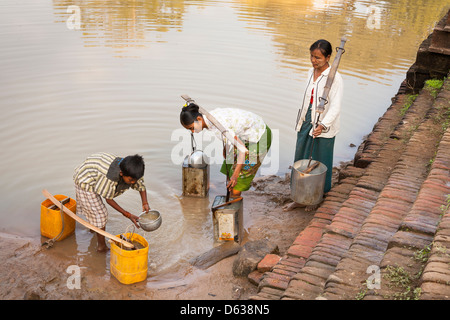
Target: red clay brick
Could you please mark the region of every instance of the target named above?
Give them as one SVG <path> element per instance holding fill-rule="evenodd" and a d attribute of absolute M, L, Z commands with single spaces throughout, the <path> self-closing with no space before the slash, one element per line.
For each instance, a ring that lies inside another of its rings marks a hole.
<path fill-rule="evenodd" d="M 298 257 L 301 257 L 307 259 L 310 255 L 312 251 L 312 247 L 299 245 L 292 245 L 288 250 L 288 254 Z"/>
<path fill-rule="evenodd" d="M 260 283 L 260 287 L 270 287 L 279 289 L 284 290 L 286 290 L 289 284 L 290 278 L 290 277 L 280 275 L 272 273 L 268 273 L 267 276 L 264 276 Z"/>
<path fill-rule="evenodd" d="M 306 260 L 303 258 L 289 257 L 285 257 L 287 258 L 282 258 L 280 264 L 288 266 L 295 268 L 302 268 L 305 264 Z"/>
<path fill-rule="evenodd" d="M 324 229 L 313 227 L 309 227 L 309 226 L 305 229 L 304 229 L 294 241 L 294 245 L 297 244 L 308 244 L 313 245 L 319 241 L 322 236 L 323 230 Z"/>
<path fill-rule="evenodd" d="M 253 284 L 255 285 L 259 285 L 260 281 L 261 281 L 264 275 L 264 273 L 257 271 L 259 270 L 253 270 L 248 276 L 249 281 Z"/>
<path fill-rule="evenodd" d="M 275 254 L 268 254 L 258 263 L 257 267 L 258 271 L 263 273 L 266 272 L 270 271 L 281 259 L 281 257 Z"/>

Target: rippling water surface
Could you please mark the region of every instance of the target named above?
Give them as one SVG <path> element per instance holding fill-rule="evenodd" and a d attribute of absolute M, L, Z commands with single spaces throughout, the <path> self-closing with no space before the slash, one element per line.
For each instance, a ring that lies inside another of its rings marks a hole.
<path fill-rule="evenodd" d="M 267 164 L 262 169 L 262 174 L 284 174 L 292 162 L 295 145 L 294 123 L 310 65 L 308 47 L 319 38 L 328 39 L 335 48 L 343 35 L 349 39 L 339 68 L 346 84 L 340 128 L 335 147 L 335 164 L 352 158 L 356 150 L 350 144 L 359 145 L 388 106 L 415 57 L 419 44 L 425 39 L 450 3 L 442 0 L 423 1 L 263 0 L 170 1 L 44 0 L 2 0 L 0 7 L 0 106 L 2 114 L 0 147 L 2 151 L 0 221 L 1 231 L 33 236 L 39 235 L 40 204 L 43 200 L 41 189 L 74 197 L 73 170 L 88 154 L 103 151 L 122 156 L 138 153 L 144 156 L 146 163 L 145 176 L 151 207 L 162 211 L 163 226 L 152 234 L 145 234 L 150 243 L 150 255 L 155 273 L 176 268 L 180 263 L 212 247 L 212 226 L 210 207 L 215 196 L 225 192 L 225 177 L 219 173 L 216 158 L 211 166 L 211 191 L 208 199 L 181 198 L 181 161 L 190 149 L 190 135 L 179 124 L 179 111 L 184 102 L 179 95 L 188 94 L 206 109 L 221 107 L 240 107 L 262 115 L 276 135 Z M 126 209 L 136 214 L 141 211 L 138 193 L 129 191 L 116 200 Z M 107 232 L 122 233 L 130 223 L 111 209 Z M 76 251 L 81 255 L 89 251 L 92 235 L 77 228 Z M 200 134 L 195 136 L 198 144 L 205 148 L 214 144 L 207 135 Z"/>

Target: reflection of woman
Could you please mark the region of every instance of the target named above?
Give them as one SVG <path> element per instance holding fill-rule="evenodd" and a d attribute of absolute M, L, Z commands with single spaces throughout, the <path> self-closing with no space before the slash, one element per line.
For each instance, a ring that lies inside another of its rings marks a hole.
<path fill-rule="evenodd" d="M 335 137 L 339 130 L 339 124 L 341 104 L 343 92 L 343 81 L 341 75 L 337 71 L 330 90 L 324 112 L 320 116 L 318 124 L 314 129 L 317 118 L 316 108 L 320 102 L 318 98 L 322 96 L 330 69 L 329 61 L 332 53 L 332 48 L 330 43 L 325 40 L 318 40 L 310 46 L 310 57 L 313 68 L 308 72 L 308 82 L 304 95 L 301 109 L 299 110 L 296 127 L 297 134 L 297 138 L 294 162 L 303 159 L 308 159 L 311 153 L 312 158 L 326 165 L 327 169 L 324 193 L 328 192 L 331 188 L 332 171 L 333 163 L 333 153 Z M 294 203 L 284 208 L 288 210 L 301 206 L 301 204 Z M 314 210 L 317 206 L 309 206 L 305 209 L 310 210 Z M 310 149 L 313 143 L 312 155 Z"/>
<path fill-rule="evenodd" d="M 228 149 L 226 153 L 228 157 L 225 159 L 220 171 L 230 177 L 227 187 L 231 192 L 232 197 L 240 196 L 241 192 L 249 189 L 257 171 L 269 149 L 271 144 L 271 131 L 260 116 L 244 110 L 233 108 L 219 108 L 211 111 L 210 114 L 236 139 L 237 143 L 241 145 L 242 152 L 236 150 L 233 146 L 231 142 L 223 140 L 222 133 L 218 128 L 199 112 L 199 108 L 194 102 L 184 106 L 180 115 L 180 123 L 187 129 L 193 132 L 200 132 L 204 129 L 211 130 L 224 141 L 224 148 Z"/>

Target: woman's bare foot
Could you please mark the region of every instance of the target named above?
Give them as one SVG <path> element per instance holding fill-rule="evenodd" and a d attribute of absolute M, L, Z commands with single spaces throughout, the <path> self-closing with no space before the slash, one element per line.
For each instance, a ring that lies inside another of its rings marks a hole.
<path fill-rule="evenodd" d="M 315 205 L 310 205 L 306 206 L 305 211 L 310 212 L 316 210 L 319 206 L 319 204 Z"/>
<path fill-rule="evenodd" d="M 290 211 L 291 211 L 297 208 L 302 208 L 306 206 L 295 202 L 293 202 L 287 205 L 283 206 L 283 211 L 287 212 Z"/>
<path fill-rule="evenodd" d="M 106 246 L 102 247 L 104 246 L 100 246 L 97 248 L 97 252 L 101 253 L 105 253 L 109 251 L 109 248 Z"/>

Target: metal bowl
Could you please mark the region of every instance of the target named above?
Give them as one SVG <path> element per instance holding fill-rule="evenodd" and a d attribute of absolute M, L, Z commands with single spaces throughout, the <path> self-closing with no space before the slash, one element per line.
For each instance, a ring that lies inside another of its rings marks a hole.
<path fill-rule="evenodd" d="M 150 210 L 150 211 L 146 213 L 144 212 L 139 215 L 139 219 L 138 222 L 141 228 L 146 231 L 151 232 L 149 231 L 154 231 L 159 228 L 162 222 L 162 218 L 160 214 L 157 210 Z"/>
<path fill-rule="evenodd" d="M 207 164 L 206 160 L 206 156 L 203 151 L 199 150 L 195 150 L 197 151 L 192 152 L 190 156 L 189 155 L 188 163 L 190 167 L 197 168 L 204 168 Z"/>

